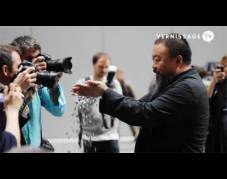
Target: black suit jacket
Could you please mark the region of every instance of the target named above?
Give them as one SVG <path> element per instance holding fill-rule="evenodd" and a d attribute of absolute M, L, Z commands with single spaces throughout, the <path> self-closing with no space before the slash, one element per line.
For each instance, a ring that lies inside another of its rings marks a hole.
<path fill-rule="evenodd" d="M 198 74 L 194 69 L 192 69 L 179 75 L 175 78 L 171 84 L 157 94 L 153 95 L 149 94 L 144 97 L 140 100 L 134 100 L 130 98 L 122 96 L 109 89 L 104 94 L 100 103 L 100 111 L 116 117 L 125 122 L 131 125 L 138 126 L 142 126 L 136 144 L 135 152 L 204 152 L 209 120 L 209 105 L 207 91 Z"/>

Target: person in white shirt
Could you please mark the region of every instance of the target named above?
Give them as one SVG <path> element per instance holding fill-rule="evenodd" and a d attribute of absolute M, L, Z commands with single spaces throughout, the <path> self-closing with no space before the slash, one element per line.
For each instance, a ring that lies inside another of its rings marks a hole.
<path fill-rule="evenodd" d="M 118 129 L 119 121 L 115 118 L 105 114 L 99 113 L 99 104 L 100 98 L 90 98 L 88 99 L 80 100 L 77 107 L 78 109 L 78 114 L 80 121 L 80 132 L 79 136 L 80 140 L 80 146 L 83 141 L 84 153 L 119 153 L 119 138 Z M 101 52 L 94 55 L 92 63 L 93 63 L 93 74 L 85 78 L 78 81 L 77 83 L 83 83 L 89 80 L 101 81 L 107 83 L 107 76 L 108 72 L 111 62 L 109 55 Z M 122 89 L 119 82 L 114 77 L 109 86 L 114 90 L 120 94 L 122 94 Z"/>

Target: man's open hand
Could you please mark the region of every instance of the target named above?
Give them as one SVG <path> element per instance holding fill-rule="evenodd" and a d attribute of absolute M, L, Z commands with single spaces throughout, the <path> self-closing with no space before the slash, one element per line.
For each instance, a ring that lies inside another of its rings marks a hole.
<path fill-rule="evenodd" d="M 98 97 L 103 96 L 104 93 L 108 88 L 106 84 L 102 82 L 92 81 L 87 81 L 83 84 L 75 84 L 72 89 L 72 94 L 75 95 L 77 94 L 81 96 L 94 97 Z"/>

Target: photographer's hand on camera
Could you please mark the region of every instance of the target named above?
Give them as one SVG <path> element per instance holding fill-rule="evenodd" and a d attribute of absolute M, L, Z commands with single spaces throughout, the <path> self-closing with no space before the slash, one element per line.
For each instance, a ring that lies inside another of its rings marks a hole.
<path fill-rule="evenodd" d="M 213 80 L 215 84 L 216 84 L 224 80 L 225 78 L 225 73 L 220 70 L 221 69 L 216 69 L 214 72 L 213 76 Z"/>
<path fill-rule="evenodd" d="M 35 83 L 36 81 L 36 76 L 37 76 L 35 72 L 34 74 L 34 69 L 35 68 L 31 67 L 27 69 L 18 75 L 16 79 L 14 80 L 14 84 L 18 85 L 19 86 L 20 86 L 22 91 L 25 92 L 30 88 L 33 88 L 37 86 Z"/>
<path fill-rule="evenodd" d="M 224 72 L 220 69 L 215 69 L 213 74 L 213 78 L 209 87 L 208 88 L 208 96 L 211 97 L 212 97 L 213 94 L 215 89 L 216 85 L 224 80 L 226 76 L 225 73 L 226 72 Z"/>
<path fill-rule="evenodd" d="M 41 57 L 38 57 L 34 59 L 33 58 L 33 62 L 35 66 L 36 70 L 40 71 L 44 71 L 47 70 L 47 64 L 44 60 L 44 57 L 40 56 Z"/>
<path fill-rule="evenodd" d="M 91 81 L 87 81 L 83 84 L 76 84 L 73 86 L 71 91 L 73 95 L 76 95 L 77 94 L 81 96 L 96 97 L 100 97 L 104 95 L 102 94 L 104 94 L 107 89 L 108 91 L 108 87 L 105 83 L 98 81 L 93 81 L 89 80 Z"/>
<path fill-rule="evenodd" d="M 19 147 L 20 143 L 20 138 L 19 119 L 19 111 L 23 103 L 23 95 L 20 87 L 17 85 L 13 83 L 11 83 L 8 88 L 7 85 L 4 90 L 4 108 L 6 116 L 6 126 L 5 131 L 9 132 L 15 136 L 17 141 L 17 144 Z"/>
<path fill-rule="evenodd" d="M 56 78 L 56 82 L 55 87 L 54 85 L 51 89 L 50 87 L 50 95 L 52 99 L 52 102 L 53 100 L 54 104 L 58 104 L 58 99 L 60 95 L 59 89 L 58 88 L 58 84 L 63 75 L 62 71 L 61 73 L 59 73 L 57 80 Z"/>
<path fill-rule="evenodd" d="M 23 102 L 23 95 L 20 87 L 17 85 L 13 83 L 11 83 L 8 88 L 7 85 L 4 90 L 4 108 L 6 112 L 12 110 L 14 110 L 19 111 L 21 106 Z"/>

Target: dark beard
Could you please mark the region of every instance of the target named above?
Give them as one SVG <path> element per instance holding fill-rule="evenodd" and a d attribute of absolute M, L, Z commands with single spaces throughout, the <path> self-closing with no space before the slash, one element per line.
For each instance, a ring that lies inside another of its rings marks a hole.
<path fill-rule="evenodd" d="M 157 75 L 156 78 L 156 82 L 154 87 L 152 91 L 152 95 L 155 95 L 159 93 L 169 85 L 173 81 L 174 77 L 173 75 L 167 75 L 163 76 Z"/>

